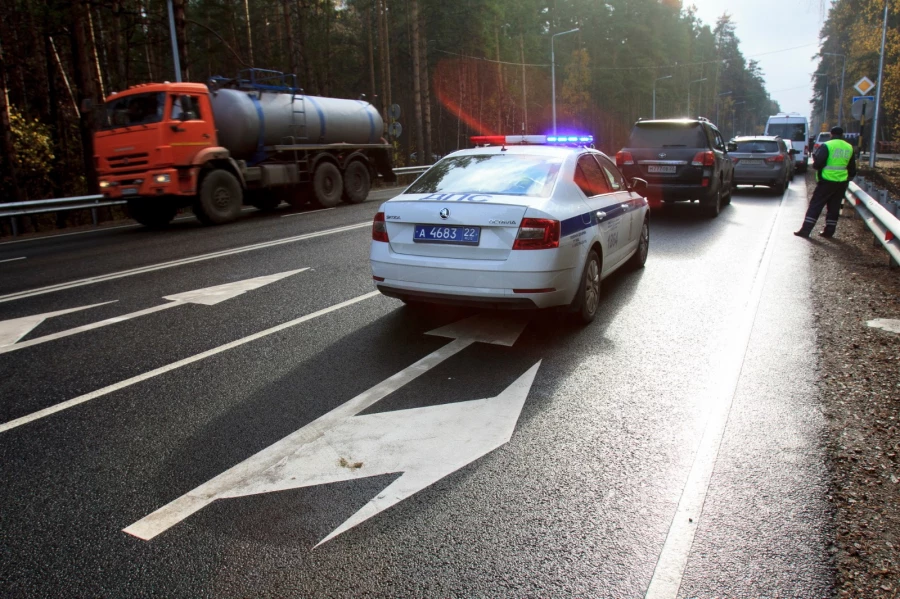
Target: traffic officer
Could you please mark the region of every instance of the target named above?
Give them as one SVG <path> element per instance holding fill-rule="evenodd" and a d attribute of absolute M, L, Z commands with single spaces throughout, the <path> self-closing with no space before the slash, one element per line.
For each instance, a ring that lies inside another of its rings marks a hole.
<path fill-rule="evenodd" d="M 813 167 L 817 172 L 817 183 L 802 226 L 794 235 L 801 237 L 808 238 L 823 208 L 827 205 L 826 224 L 820 235 L 829 238 L 834 236 L 839 216 L 840 205 L 851 180 L 856 176 L 856 159 L 853 147 L 843 139 L 843 129 L 835 126 L 831 131 L 831 139 L 821 145 L 815 152 L 813 158 Z"/>

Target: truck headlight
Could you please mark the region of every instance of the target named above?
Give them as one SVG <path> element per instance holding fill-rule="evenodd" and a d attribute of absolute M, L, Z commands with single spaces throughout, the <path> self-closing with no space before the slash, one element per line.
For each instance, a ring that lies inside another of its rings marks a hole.
<path fill-rule="evenodd" d="M 110 187 L 111 185 L 112 184 L 108 181 L 101 181 L 99 182 L 99 186 L 101 189 L 105 189 Z"/>
<path fill-rule="evenodd" d="M 165 184 L 169 183 L 171 179 L 169 174 L 159 174 L 154 176 L 154 182 L 158 184 Z"/>

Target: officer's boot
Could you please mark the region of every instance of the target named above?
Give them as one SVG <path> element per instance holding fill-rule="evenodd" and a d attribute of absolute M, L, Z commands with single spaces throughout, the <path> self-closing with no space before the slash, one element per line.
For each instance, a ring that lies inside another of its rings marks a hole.
<path fill-rule="evenodd" d="M 827 238 L 832 238 L 836 231 L 836 226 L 829 224 L 824 227 L 824 229 L 820 232 L 820 236 Z"/>

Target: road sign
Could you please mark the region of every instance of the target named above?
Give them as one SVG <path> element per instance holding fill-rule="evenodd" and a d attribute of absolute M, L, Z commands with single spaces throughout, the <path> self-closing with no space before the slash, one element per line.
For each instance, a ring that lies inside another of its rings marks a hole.
<path fill-rule="evenodd" d="M 390 124 L 389 129 L 389 135 L 395 138 L 399 137 L 402 133 L 402 127 L 401 123 L 395 121 Z"/>
<path fill-rule="evenodd" d="M 401 109 L 400 105 L 396 104 L 392 104 L 390 108 L 390 117 L 395 120 L 399 119 L 401 115 Z"/>
<path fill-rule="evenodd" d="M 872 91 L 877 85 L 868 78 L 864 76 L 853 86 L 860 94 L 865 95 Z"/>
<path fill-rule="evenodd" d="M 851 109 L 851 113 L 854 119 L 859 120 L 864 116 L 868 119 L 874 117 L 875 103 L 874 98 L 868 96 L 864 97 L 854 98 L 854 99 Z"/>
<path fill-rule="evenodd" d="M 216 500 L 246 496 L 395 473 L 403 474 L 320 542 L 324 543 L 418 492 L 503 445 L 510 440 L 540 364 L 536 363 L 497 396 L 428 407 L 359 415 L 377 402 L 476 342 L 512 346 L 528 322 L 519 318 L 499 319 L 495 317 L 475 316 L 432 331 L 427 334 L 449 338 L 453 341 L 263 450 L 124 529 L 126 533 L 148 541 Z"/>

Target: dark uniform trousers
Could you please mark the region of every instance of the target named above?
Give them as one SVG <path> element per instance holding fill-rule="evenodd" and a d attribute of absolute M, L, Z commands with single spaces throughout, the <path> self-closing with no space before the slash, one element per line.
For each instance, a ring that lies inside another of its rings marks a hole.
<path fill-rule="evenodd" d="M 849 185 L 849 181 L 837 182 L 823 180 L 818 182 L 810 202 L 801 230 L 808 235 L 813 229 L 823 209 L 827 206 L 825 233 L 834 234 L 839 217 L 841 203 Z"/>

